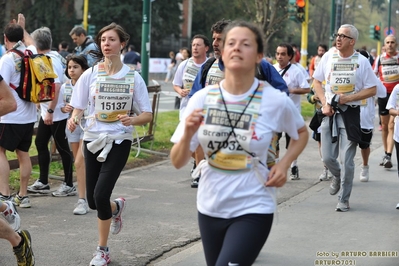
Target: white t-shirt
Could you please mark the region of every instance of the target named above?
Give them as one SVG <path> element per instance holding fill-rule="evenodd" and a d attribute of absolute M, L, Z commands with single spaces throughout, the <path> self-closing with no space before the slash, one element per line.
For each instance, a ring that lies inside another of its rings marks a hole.
<path fill-rule="evenodd" d="M 76 83 L 73 90 L 70 104 L 75 108 L 85 110 L 86 108 L 90 117 L 94 117 L 95 111 L 94 100 L 98 69 L 98 65 L 96 65 L 88 69 L 82 74 Z M 123 126 L 120 121 L 110 123 L 98 121 L 94 119 L 86 119 L 86 131 L 98 134 L 103 133 L 107 133 L 113 135 L 118 135 L 133 132 L 134 128 L 133 126 Z M 144 81 L 138 72 L 135 72 L 134 77 L 134 86 L 133 101 L 138 104 L 140 111 L 153 113 L 149 100 L 147 87 Z M 111 76 L 112 78 L 117 79 L 124 78 L 130 69 L 127 65 L 123 65 L 122 69 L 117 73 Z"/>
<path fill-rule="evenodd" d="M 214 217 L 225 218 L 230 218 L 252 213 L 273 213 L 276 207 L 274 202 L 275 192 L 275 188 L 265 188 L 256 177 L 254 169 L 249 171 L 228 173 L 222 172 L 213 168 L 206 162 L 201 171 L 201 184 L 198 189 L 197 198 L 197 208 L 200 213 Z M 255 153 L 261 162 L 266 162 L 267 152 L 274 132 L 286 132 L 294 139 L 298 139 L 298 134 L 297 130 L 305 125 L 304 120 L 293 103 L 284 92 L 275 89 L 268 83 L 262 81 L 265 85 L 259 113 L 251 141 L 249 146 L 251 152 Z M 177 143 L 183 136 L 185 125 L 185 118 L 192 113 L 194 109 L 203 108 L 206 97 L 210 87 L 208 86 L 194 94 L 190 100 L 183 115 L 185 117 L 180 122 L 176 130 L 171 139 L 172 142 Z M 241 95 L 232 95 L 223 89 L 224 80 L 220 84 L 225 102 L 237 102 L 244 99 L 254 92 L 259 82 L 255 77 L 254 82 L 249 91 Z M 191 138 L 190 149 L 193 153 L 199 145 L 198 132 Z M 260 165 L 260 172 L 265 182 L 269 172 L 267 168 Z"/>
<path fill-rule="evenodd" d="M 182 62 L 178 67 L 175 73 L 175 75 L 173 81 L 173 85 L 176 86 L 183 87 L 184 83 L 183 79 L 184 73 L 188 64 L 190 64 L 189 61 L 191 58 Z M 188 94 L 187 96 L 181 99 L 180 108 L 180 113 L 179 118 L 181 119 L 183 114 L 189 100 Z M 193 62 L 193 65 L 197 67 L 199 72 L 201 68 L 201 66 L 208 60 L 206 59 L 203 63 L 199 64 Z M 193 83 L 195 78 L 195 76 L 192 81 Z"/>
<path fill-rule="evenodd" d="M 392 109 L 399 110 L 399 94 L 398 96 L 399 90 L 399 84 L 397 84 L 391 93 L 387 103 L 386 108 L 388 110 Z M 399 125 L 398 116 L 396 116 L 394 122 L 394 134 L 393 139 L 396 141 L 394 142 L 399 142 Z"/>
<path fill-rule="evenodd" d="M 360 91 L 364 89 L 368 89 L 378 85 L 377 81 L 374 74 L 369 62 L 367 58 L 359 55 L 357 63 L 358 63 L 358 67 L 355 73 L 356 80 L 355 85 L 355 93 Z M 330 79 L 331 67 L 333 62 L 332 58 L 335 52 L 330 50 L 328 53 L 324 54 L 318 66 L 313 75 L 313 78 L 318 80 L 321 82 L 326 79 L 325 92 L 326 101 L 330 104 L 334 94 L 331 90 Z M 347 102 L 346 105 L 360 105 L 360 101 Z M 338 57 L 341 58 L 339 51 L 337 51 Z M 356 52 L 354 52 L 349 58 L 351 58 Z"/>
<path fill-rule="evenodd" d="M 63 83 L 64 79 L 64 72 L 62 63 L 59 57 L 53 53 L 49 52 L 51 53 L 47 53 L 47 54 L 52 60 L 53 69 L 56 74 L 59 77 L 55 78 L 54 84 L 55 83 L 60 85 Z M 62 113 L 61 108 L 61 107 L 65 106 L 65 104 L 63 100 L 63 94 L 60 92 L 59 96 L 57 100 L 57 104 L 54 110 L 53 117 L 53 121 L 55 122 L 63 120 L 68 118 L 69 114 L 70 113 Z M 49 102 L 43 102 L 45 103 L 40 103 L 41 117 L 44 119 L 47 113 Z"/>
<path fill-rule="evenodd" d="M 361 105 L 360 111 L 360 116 L 361 128 L 364 129 L 372 129 L 374 128 L 375 108 L 375 98 L 376 97 L 381 98 L 385 98 L 387 94 L 386 90 L 384 86 L 380 80 L 375 76 L 374 76 L 376 80 L 377 84 L 377 91 L 376 96 L 366 99 L 366 105 Z"/>
<path fill-rule="evenodd" d="M 11 91 L 16 101 L 17 105 L 17 110 L 9 113 L 5 115 L 0 118 L 1 123 L 8 124 L 22 124 L 33 123 L 37 121 L 37 109 L 34 103 L 25 101 L 20 98 L 14 89 L 10 88 Z M 8 52 L 1 57 L 0 62 L 0 74 L 3 78 L 6 84 L 12 84 L 19 87 L 20 80 L 21 58 L 16 54 L 12 52 Z M 26 47 L 23 45 L 17 48 L 22 52 L 25 52 Z"/>
<path fill-rule="evenodd" d="M 291 66 L 286 72 L 283 77 L 283 78 L 287 85 L 288 89 L 300 88 L 302 89 L 309 88 L 310 86 L 307 80 L 307 75 L 304 74 L 299 67 L 295 64 L 291 64 Z M 291 94 L 290 92 L 289 96 L 292 100 L 299 111 L 300 113 L 301 111 L 301 94 Z M 279 64 L 277 62 L 274 66 L 277 71 L 281 74 L 284 70 L 280 68 Z"/>

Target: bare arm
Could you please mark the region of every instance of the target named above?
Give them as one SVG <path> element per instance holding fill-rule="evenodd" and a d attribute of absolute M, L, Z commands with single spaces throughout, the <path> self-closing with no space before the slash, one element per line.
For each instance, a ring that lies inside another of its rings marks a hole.
<path fill-rule="evenodd" d="M 23 14 L 19 13 L 18 15 L 18 19 L 16 23 L 21 26 L 24 30 L 24 42 L 26 46 L 32 45 L 35 46 L 35 43 L 33 39 L 30 35 L 26 30 L 25 25 L 25 18 Z"/>
<path fill-rule="evenodd" d="M 148 112 L 144 112 L 137 116 L 131 117 L 127 115 L 118 115 L 118 118 L 124 126 L 131 126 L 129 125 L 138 126 L 144 125 L 146 124 L 152 120 L 152 113 Z"/>
<path fill-rule="evenodd" d="M 375 95 L 376 95 L 377 90 L 376 86 L 373 86 L 373 87 L 359 91 L 358 93 L 352 94 L 341 94 L 340 97 L 339 104 L 344 104 L 348 102 L 361 100 L 366 99 Z"/>
<path fill-rule="evenodd" d="M 185 89 L 184 89 L 179 86 L 174 85 L 173 87 L 176 92 L 182 97 L 186 97 L 188 95 L 189 91 Z"/>
<path fill-rule="evenodd" d="M 6 114 L 14 111 L 17 109 L 17 105 L 13 95 L 12 94 L 9 87 L 7 85 L 1 77 L 0 86 L 0 116 L 2 116 Z"/>
<path fill-rule="evenodd" d="M 178 143 L 174 144 L 171 150 L 170 155 L 171 161 L 175 168 L 179 169 L 180 168 L 187 164 L 191 157 L 192 152 L 190 150 L 190 143 L 193 136 L 197 131 L 200 125 L 203 118 L 202 113 L 202 109 L 196 109 L 186 118 L 185 122 L 185 128 L 184 133 L 182 137 Z"/>
<path fill-rule="evenodd" d="M 314 91 L 315 91 L 317 97 L 318 97 L 322 104 L 322 111 L 324 115 L 328 116 L 332 116 L 334 113 L 334 111 L 330 104 L 327 103 L 326 100 L 323 88 L 322 87 L 322 82 L 316 79 L 314 79 L 313 82 Z"/>

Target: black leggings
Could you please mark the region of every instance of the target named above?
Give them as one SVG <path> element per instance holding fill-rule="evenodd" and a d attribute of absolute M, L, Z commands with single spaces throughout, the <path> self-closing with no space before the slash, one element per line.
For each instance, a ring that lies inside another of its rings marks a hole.
<path fill-rule="evenodd" d="M 97 215 L 100 220 L 109 220 L 112 216 L 112 212 L 110 204 L 110 198 L 114 187 L 119 176 L 125 165 L 131 150 L 131 141 L 125 139 L 122 143 L 118 144 L 113 143 L 113 145 L 109 153 L 105 162 L 100 162 L 96 159 L 102 150 L 99 151 L 94 154 L 90 152 L 87 148 L 88 141 L 84 141 L 84 151 L 86 174 L 86 189 L 88 205 L 92 209 L 97 209 Z"/>
<path fill-rule="evenodd" d="M 198 212 L 199 227 L 205 255 L 207 266 L 226 266 L 230 264 L 242 266 L 249 266 L 253 264 L 266 241 L 270 232 L 273 220 L 273 214 L 249 214 L 229 219 L 216 218 L 205 215 Z"/>
<path fill-rule="evenodd" d="M 39 181 L 44 184 L 48 184 L 48 179 L 51 156 L 48 146 L 51 137 L 52 135 L 57 149 L 61 157 L 62 162 L 64 171 L 64 182 L 69 186 L 73 186 L 73 156 L 70 150 L 67 138 L 66 137 L 65 131 L 67 119 L 55 122 L 51 125 L 44 124 L 43 118 L 40 118 L 36 136 L 35 143 L 38 153 L 38 161 L 40 170 L 40 174 Z"/>

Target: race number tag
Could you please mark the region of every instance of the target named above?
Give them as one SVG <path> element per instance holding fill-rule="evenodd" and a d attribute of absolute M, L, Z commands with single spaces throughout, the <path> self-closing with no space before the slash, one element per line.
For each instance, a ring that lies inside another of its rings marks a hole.
<path fill-rule="evenodd" d="M 353 93 L 355 89 L 356 77 L 356 63 L 348 63 L 340 62 L 338 63 L 333 63 L 330 78 L 331 91 L 336 94 L 344 94 Z"/>
<path fill-rule="evenodd" d="M 123 78 L 119 79 L 115 79 L 105 74 L 104 64 L 100 63 L 98 67 L 98 73 L 96 86 L 95 101 L 95 116 L 98 121 L 107 122 L 114 122 L 118 120 L 117 116 L 121 114 L 127 114 L 127 112 L 131 110 L 133 98 L 134 84 L 134 70 L 130 70 L 127 75 Z"/>
<path fill-rule="evenodd" d="M 133 88 L 128 84 L 98 83 L 98 94 L 96 94 L 95 107 L 96 116 L 97 120 L 105 122 L 113 122 L 118 120 L 117 117 L 120 114 L 126 114 L 131 109 L 133 92 Z"/>

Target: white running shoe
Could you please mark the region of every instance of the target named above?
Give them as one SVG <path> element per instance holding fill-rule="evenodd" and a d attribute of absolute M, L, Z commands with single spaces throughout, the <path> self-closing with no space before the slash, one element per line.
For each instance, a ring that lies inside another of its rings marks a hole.
<path fill-rule="evenodd" d="M 59 187 L 59 189 L 51 194 L 55 197 L 60 197 L 73 196 L 77 195 L 77 191 L 75 186 L 70 187 L 64 183 Z"/>
<path fill-rule="evenodd" d="M 369 168 L 368 164 L 367 166 L 363 166 L 362 164 L 361 168 L 360 179 L 361 182 L 368 182 L 369 178 Z"/>
<path fill-rule="evenodd" d="M 45 194 L 50 193 L 50 188 L 49 184 L 43 184 L 38 178 L 32 185 L 27 187 L 27 191 L 33 193 L 41 193 Z"/>
<path fill-rule="evenodd" d="M 110 258 L 110 254 L 109 250 L 107 251 L 101 250 L 98 246 L 97 249 L 95 253 L 93 254 L 93 258 L 90 263 L 90 266 L 106 266 L 111 262 Z"/>
<path fill-rule="evenodd" d="M 79 199 L 76 205 L 75 204 L 75 209 L 73 210 L 73 214 L 78 215 L 83 215 L 87 213 L 88 213 L 89 208 L 87 203 L 85 199 Z"/>
<path fill-rule="evenodd" d="M 112 218 L 110 229 L 111 233 L 115 235 L 119 233 L 121 231 L 122 227 L 122 213 L 126 205 L 126 202 L 124 198 L 121 197 L 114 200 L 114 202 L 119 206 L 119 210 L 117 214 L 115 214 Z"/>
<path fill-rule="evenodd" d="M 0 213 L 5 219 L 13 229 L 14 231 L 18 231 L 20 228 L 20 224 L 21 220 L 19 215 L 14 205 L 11 201 L 4 201 L 3 204 L 4 204 L 8 207 L 2 212 L 0 212 Z"/>

